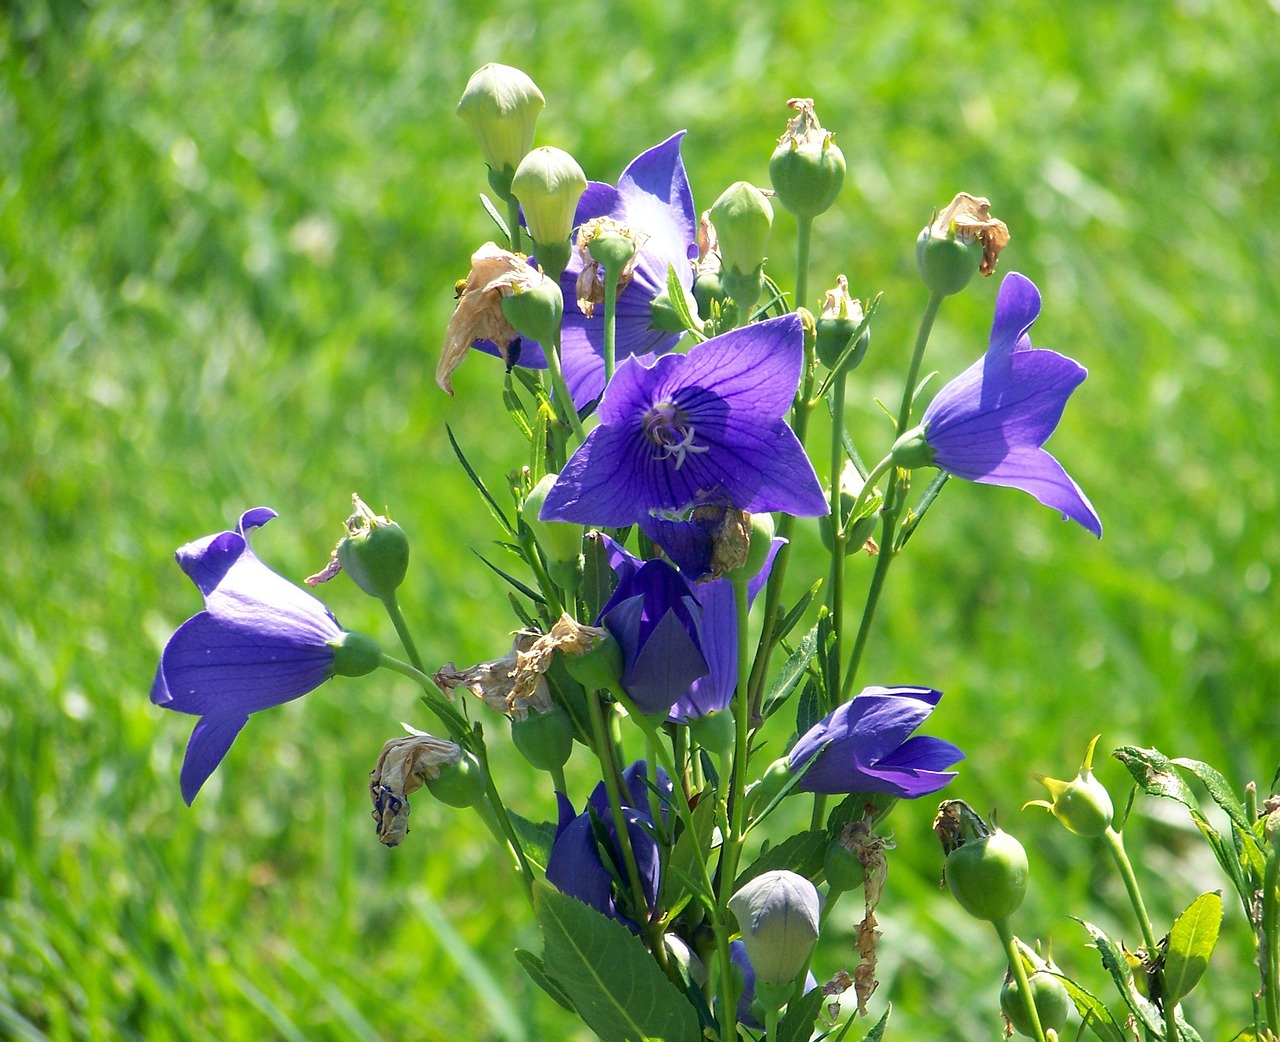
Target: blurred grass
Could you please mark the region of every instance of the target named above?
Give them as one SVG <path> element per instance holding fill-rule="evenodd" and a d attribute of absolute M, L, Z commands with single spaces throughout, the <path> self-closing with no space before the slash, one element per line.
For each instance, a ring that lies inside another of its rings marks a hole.
<path fill-rule="evenodd" d="M 537 140 L 571 149 L 592 178 L 611 181 L 635 153 L 682 127 L 695 200 L 704 208 L 733 179 L 761 182 L 790 95 L 811 96 L 850 159 L 847 191 L 816 235 L 813 286 L 844 272 L 859 295 L 885 291 L 870 357 L 850 391 L 855 436 L 870 454 L 885 444 L 887 425 L 872 399 L 891 400 L 922 300 L 911 243 L 931 211 L 960 188 L 987 195 L 1015 235 L 1000 267 L 1030 274 L 1046 297 L 1035 342 L 1069 352 L 1092 370 L 1050 445 L 1093 498 L 1107 528 L 1100 545 L 1016 492 L 951 483 L 897 570 L 863 677 L 869 682 L 933 683 L 948 692 L 929 729 L 970 752 L 954 794 L 999 814 L 1032 848 L 1034 891 L 1016 927 L 1055 940 L 1057 960 L 1103 989 L 1098 966 L 1063 913 L 1084 914 L 1132 939 L 1122 893 L 1093 852 L 1018 806 L 1036 794 L 1027 772 L 1070 773 L 1092 733 L 1214 762 L 1235 781 L 1270 782 L 1280 751 L 1280 658 L 1274 575 L 1280 556 L 1276 472 L 1280 40 L 1275 9 L 1260 2 L 984 6 L 697 3 L 468 5 L 449 2 L 147 4 L 33 0 L 8 5 L 0 35 L 0 505 L 12 528 L 0 576 L 0 1034 L 25 1039 L 579 1038 L 513 963 L 511 948 L 538 946 L 514 876 L 492 856 L 479 823 L 419 799 L 405 847 L 382 850 L 369 826 L 364 779 L 383 741 L 416 716 L 411 688 L 379 678 L 334 685 L 253 721 L 193 810 L 181 805 L 175 776 L 189 728 L 145 698 L 162 641 L 197 605 L 171 551 L 263 502 L 282 513 L 254 545 L 284 575 L 304 576 L 326 558 L 353 490 L 390 509 L 415 539 L 408 612 L 432 661 L 490 658 L 508 626 L 499 581 L 463 547 L 486 552 L 496 532 L 454 463 L 442 427 L 448 421 L 487 480 L 499 490 L 519 447 L 499 424 L 497 368 L 477 357 L 456 374 L 457 398 L 445 400 L 430 379 L 457 278 L 490 228 L 475 201 L 484 170 L 452 107 L 471 70 L 490 59 L 525 67 L 549 98 Z M 893 1037 L 987 1037 L 996 1031 L 997 949 L 936 890 L 939 860 L 923 806 L 898 809 L 877 1003 L 894 1000 Z M 1187 829 L 1142 803 L 1130 829 L 1158 921 L 1222 882 Z M 1226 1037 L 1246 1023 L 1249 969 L 1238 909 L 1228 905 L 1228 933 L 1212 967 L 1222 985 L 1187 1002 L 1207 1037 Z M 979 284 L 945 307 L 929 361 L 948 377 L 984 347 L 995 284 Z M 494 742 L 518 810 L 549 817 L 546 787 Z M 372 607 L 347 586 L 325 594 L 345 626 L 390 635 Z M 789 286 L 790 218 L 780 213 L 773 244 L 778 279 Z M 852 959 L 848 937 L 832 937 L 818 958 L 827 973 Z M 817 538 L 803 532 L 798 561 L 819 569 Z M 1120 794 L 1123 772 L 1106 762 L 1101 777 Z"/>

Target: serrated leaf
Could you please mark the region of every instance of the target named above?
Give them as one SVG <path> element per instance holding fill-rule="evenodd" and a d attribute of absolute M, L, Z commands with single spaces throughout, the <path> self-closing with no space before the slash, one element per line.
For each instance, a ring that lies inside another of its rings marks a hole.
<path fill-rule="evenodd" d="M 1172 761 L 1155 749 L 1143 749 L 1131 746 L 1123 746 L 1113 751 L 1112 755 L 1124 765 L 1140 788 L 1148 795 L 1173 799 L 1192 809 L 1197 809 L 1197 804 L 1192 793 L 1177 771 Z"/>
<path fill-rule="evenodd" d="M 557 826 L 552 822 L 534 822 L 508 809 L 508 814 L 517 837 L 527 858 L 532 861 L 540 868 L 545 869 L 554 839 Z"/>
<path fill-rule="evenodd" d="M 783 665 L 764 704 L 763 714 L 766 719 L 786 702 L 802 679 L 817 650 L 818 629 L 816 625 L 803 639 L 795 651 Z"/>
<path fill-rule="evenodd" d="M 514 952 L 515 958 L 535 984 L 562 1007 L 576 1015 L 577 1012 L 568 996 L 556 981 L 547 974 L 541 959 L 535 954 L 529 951 L 517 948 Z"/>
<path fill-rule="evenodd" d="M 1209 892 L 1200 896 L 1175 920 L 1169 934 L 1169 945 L 1164 964 L 1162 1002 L 1176 1004 L 1191 991 L 1203 976 L 1218 938 L 1223 912 L 1223 908 L 1220 892 Z"/>
<path fill-rule="evenodd" d="M 880 1019 L 867 1034 L 864 1038 L 862 1042 L 881 1042 L 884 1035 L 892 1008 L 891 1003 L 886 1006 L 886 1010 Z M 847 1032 L 848 1026 L 852 1024 L 856 1018 L 850 1017 L 846 1024 L 845 1031 Z M 843 1039 L 843 1031 L 840 1038 Z"/>
<path fill-rule="evenodd" d="M 1111 977 L 1121 997 L 1143 1027 L 1157 1036 L 1162 1036 L 1164 1031 L 1163 1020 L 1156 1006 L 1137 991 L 1129 965 L 1120 946 L 1114 942 L 1098 927 L 1079 917 L 1071 916 L 1085 928 L 1099 953 L 1104 967 Z"/>
<path fill-rule="evenodd" d="M 1125 1034 L 1104 1003 L 1070 978 L 1050 970 L 1043 970 L 1056 977 L 1063 983 L 1082 1021 L 1091 1028 L 1096 1036 L 1103 1042 L 1127 1042 Z"/>
<path fill-rule="evenodd" d="M 1174 758 L 1171 762 L 1196 776 L 1202 783 L 1213 800 L 1231 819 L 1233 823 L 1241 828 L 1248 828 L 1250 824 L 1243 805 L 1232 790 L 1224 776 L 1213 767 L 1200 761 L 1186 758 Z"/>
<path fill-rule="evenodd" d="M 1231 881 L 1247 907 L 1251 903 L 1253 888 L 1246 879 L 1239 850 L 1229 837 L 1222 834 L 1199 812 L 1192 810 L 1190 815 L 1194 823 L 1202 834 L 1220 866 Z"/>
<path fill-rule="evenodd" d="M 779 869 L 788 869 L 809 879 L 821 869 L 828 841 L 827 833 L 822 830 L 809 830 L 792 836 L 781 843 L 766 849 L 746 868 L 739 875 L 735 881 L 734 890 L 738 890 L 750 880 L 764 872 Z"/>
<path fill-rule="evenodd" d="M 804 995 L 799 1001 L 788 1005 L 787 1012 L 778 1027 L 776 1035 L 776 1042 L 808 1042 L 812 1034 L 813 1026 L 819 1015 L 826 997 L 820 987 L 815 987 Z"/>
<path fill-rule="evenodd" d="M 533 887 L 533 905 L 544 939 L 543 961 L 547 974 L 559 983 L 585 1023 L 605 1042 L 644 1042 L 658 1038 L 668 1042 L 700 1042 L 701 1032 L 696 1012 L 676 986 L 664 975 L 638 938 L 623 926 L 539 880 Z"/>

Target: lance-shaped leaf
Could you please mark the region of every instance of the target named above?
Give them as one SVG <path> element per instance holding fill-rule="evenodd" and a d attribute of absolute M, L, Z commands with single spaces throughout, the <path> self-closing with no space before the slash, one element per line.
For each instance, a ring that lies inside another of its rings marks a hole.
<path fill-rule="evenodd" d="M 1119 993 L 1142 1027 L 1156 1036 L 1162 1036 L 1164 1032 L 1163 1020 L 1156 1005 L 1138 992 L 1131 970 L 1120 945 L 1113 941 L 1098 927 L 1082 919 L 1073 916 L 1087 931 Z"/>
<path fill-rule="evenodd" d="M 1201 895 L 1175 920 L 1169 935 L 1169 945 L 1163 972 L 1163 1002 L 1176 1004 L 1193 989 L 1204 973 L 1218 937 L 1223 911 L 1220 893 L 1215 891 Z"/>
<path fill-rule="evenodd" d="M 1126 1037 L 1121 1027 L 1103 1002 L 1066 975 L 1047 970 L 1063 982 L 1068 994 L 1083 1022 L 1089 1026 L 1101 1042 L 1126 1042 Z"/>

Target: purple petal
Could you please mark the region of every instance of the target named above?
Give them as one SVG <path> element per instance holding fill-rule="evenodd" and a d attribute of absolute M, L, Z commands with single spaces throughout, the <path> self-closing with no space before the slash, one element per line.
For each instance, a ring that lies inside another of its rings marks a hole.
<path fill-rule="evenodd" d="M 691 348 L 680 367 L 666 370 L 656 392 L 659 398 L 675 398 L 695 425 L 715 421 L 698 413 L 701 405 L 713 405 L 717 400 L 745 422 L 760 422 L 781 419 L 791 407 L 799 381 L 803 359 L 803 331 L 798 315 L 788 314 L 727 332 Z"/>
<path fill-rule="evenodd" d="M 634 660 L 629 664 L 624 680 L 625 687 L 639 709 L 648 715 L 666 715 L 679 697 L 695 680 L 707 675 L 708 667 L 695 639 L 674 612 L 667 612 L 656 625 Z"/>
<path fill-rule="evenodd" d="M 268 507 L 257 507 L 244 512 L 241 516 L 238 526 L 238 531 L 247 541 L 251 532 L 262 527 L 270 521 L 278 516 L 277 512 Z"/>
<path fill-rule="evenodd" d="M 941 772 L 964 760 L 966 756 L 961 749 L 948 741 L 925 735 L 915 735 L 886 757 L 877 762 L 876 769 L 890 769 Z"/>
<path fill-rule="evenodd" d="M 590 816 L 583 814 L 574 818 L 555 838 L 546 868 L 546 879 L 562 892 L 579 900 L 607 916 L 617 918 L 612 895 L 612 878 L 600 860 Z"/>
<path fill-rule="evenodd" d="M 179 565 L 206 598 L 213 592 L 247 549 L 247 543 L 241 534 L 227 531 L 203 538 L 184 545 L 175 552 L 175 558 Z"/>
<path fill-rule="evenodd" d="M 1089 499 L 1056 459 L 1044 449 L 1028 449 L 1013 451 L 997 466 L 985 475 L 974 479 L 979 482 L 1016 488 L 1028 493 L 1044 505 L 1059 510 L 1064 518 L 1075 521 L 1099 539 L 1102 534 L 1102 525 Z"/>
<path fill-rule="evenodd" d="M 1004 277 L 999 289 L 987 355 L 995 360 L 1006 359 L 1014 352 L 1031 348 L 1029 340 L 1023 345 L 1023 340 L 1031 326 L 1038 318 L 1041 308 L 1041 296 L 1038 289 L 1031 280 L 1016 272 L 1011 272 Z"/>
<path fill-rule="evenodd" d="M 635 488 L 643 482 L 639 467 L 652 453 L 652 446 L 645 442 L 641 430 L 629 427 L 602 425 L 592 431 L 563 468 L 559 478 L 549 491 L 540 514 L 541 519 L 568 521 L 605 526 L 621 527 L 633 523 L 638 517 Z"/>
<path fill-rule="evenodd" d="M 217 713 L 204 716 L 198 720 L 188 743 L 180 774 L 180 782 L 183 799 L 189 807 L 204 783 L 221 762 L 239 733 L 247 722 L 247 716 L 234 713 Z"/>
<path fill-rule="evenodd" d="M 684 722 L 726 709 L 730 704 L 738 682 L 737 650 L 738 638 L 733 585 L 728 580 L 719 579 L 697 586 L 696 595 L 701 608 L 701 650 L 707 669 L 706 675 L 694 681 L 683 696 L 678 699 L 671 709 L 670 718 L 678 722 Z"/>

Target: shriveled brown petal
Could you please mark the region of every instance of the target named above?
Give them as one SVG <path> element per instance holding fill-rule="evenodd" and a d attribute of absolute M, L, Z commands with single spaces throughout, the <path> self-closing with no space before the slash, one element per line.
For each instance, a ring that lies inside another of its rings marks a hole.
<path fill-rule="evenodd" d="M 846 276 L 840 273 L 837 277 L 835 288 L 826 291 L 820 317 L 828 319 L 847 319 L 860 324 L 865 316 L 860 300 L 851 297 Z"/>
<path fill-rule="evenodd" d="M 980 241 L 983 247 L 983 255 L 979 271 L 984 276 L 990 276 L 995 271 L 999 254 L 1010 240 L 1010 233 L 1005 223 L 991 216 L 989 200 L 962 192 L 957 194 L 953 200 L 936 218 L 931 228 L 931 234 L 936 237 L 948 237 L 953 227 L 955 236 L 963 241 Z"/>
<path fill-rule="evenodd" d="M 832 134 L 822 128 L 815 111 L 813 98 L 792 98 L 787 103 L 787 107 L 796 110 L 797 114 L 789 119 L 785 131 L 778 141 L 779 145 L 793 145 L 798 149 L 820 149 Z"/>
<path fill-rule="evenodd" d="M 459 762 L 462 756 L 462 748 L 455 743 L 420 732 L 416 732 L 405 737 L 391 740 L 386 743 L 370 776 L 370 792 L 379 839 L 388 846 L 397 846 L 408 832 L 409 796 L 429 780 L 438 777 L 442 766 L 451 766 Z"/>
<path fill-rule="evenodd" d="M 620 293 L 630 284 L 642 248 L 648 236 L 613 218 L 600 216 L 581 225 L 573 246 L 584 264 L 576 282 L 577 303 L 584 315 L 589 318 L 594 316 L 595 305 L 603 303 L 604 291 L 600 276 L 602 266 L 592 256 L 589 249 L 591 241 L 598 236 L 617 235 L 631 240 L 635 251 L 620 273 L 616 290 Z"/>
<path fill-rule="evenodd" d="M 718 272 L 721 267 L 717 234 L 710 217 L 710 211 L 706 210 L 701 215 L 697 234 L 698 256 L 696 267 L 698 274 Z"/>
<path fill-rule="evenodd" d="M 457 669 L 452 662 L 447 663 L 434 675 L 433 680 L 442 691 L 451 697 L 455 688 L 461 687 L 482 700 L 490 708 L 499 713 L 508 713 L 510 699 L 517 680 L 518 655 L 527 650 L 537 638 L 537 634 L 521 631 L 515 635 L 512 646 L 505 655 L 494 661 L 481 663 L 463 670 Z"/>
<path fill-rule="evenodd" d="M 472 269 L 460 290 L 458 303 L 447 327 L 444 347 L 436 372 L 436 383 L 448 393 L 452 394 L 451 374 L 464 360 L 472 344 L 479 340 L 491 340 L 502 350 L 504 362 L 510 362 L 505 350 L 518 333 L 507 320 L 501 306 L 502 296 L 511 294 L 516 285 L 532 288 L 541 277 L 541 273 L 529 266 L 526 257 L 500 248 L 494 242 L 486 242 L 472 257 Z"/>

